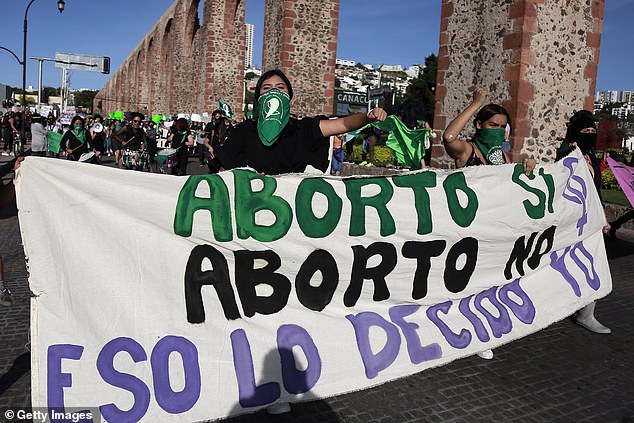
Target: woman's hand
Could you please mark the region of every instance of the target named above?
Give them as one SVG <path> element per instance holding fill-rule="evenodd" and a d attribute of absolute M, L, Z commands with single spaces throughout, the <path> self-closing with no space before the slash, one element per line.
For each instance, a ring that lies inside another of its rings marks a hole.
<path fill-rule="evenodd" d="M 13 170 L 15 171 L 19 169 L 21 165 L 21 162 L 26 158 L 23 156 L 18 156 L 14 164 Z"/>
<path fill-rule="evenodd" d="M 476 87 L 473 93 L 473 103 L 478 105 L 478 107 L 482 106 L 488 94 L 486 91 L 479 87 Z"/>
<path fill-rule="evenodd" d="M 522 164 L 525 170 L 525 175 L 529 175 L 532 173 L 536 166 L 537 161 L 533 158 L 524 158 L 522 162 Z"/>
<path fill-rule="evenodd" d="M 373 109 L 367 114 L 368 119 L 372 121 L 379 120 L 379 121 L 383 121 L 387 118 L 387 114 L 382 108 L 378 107 Z"/>

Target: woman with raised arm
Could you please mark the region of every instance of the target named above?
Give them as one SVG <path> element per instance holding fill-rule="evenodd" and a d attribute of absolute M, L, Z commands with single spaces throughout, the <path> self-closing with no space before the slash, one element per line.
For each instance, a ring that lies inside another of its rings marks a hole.
<path fill-rule="evenodd" d="M 473 96 L 473 101 L 454 119 L 450 123 L 443 133 L 443 140 L 446 151 L 454 159 L 457 168 L 481 165 L 498 165 L 513 162 L 502 147 L 506 137 L 507 125 L 511 125 L 510 115 L 502 106 L 495 104 L 489 104 L 483 107 L 487 94 L 482 88 L 475 88 Z M 474 137 L 470 140 L 458 139 L 459 135 L 475 114 L 474 123 L 476 130 Z M 537 162 L 531 158 L 524 158 L 522 162 L 525 169 L 526 174 L 531 174 Z M 493 350 L 488 349 L 477 353 L 482 359 L 493 359 Z"/>
<path fill-rule="evenodd" d="M 254 112 L 254 120 L 246 120 L 234 129 L 216 155 L 223 169 L 230 169 L 246 166 L 250 167 L 261 173 L 269 175 L 298 172 L 304 172 L 309 165 L 323 172 L 327 170 L 330 145 L 328 137 L 353 131 L 375 120 L 385 120 L 387 114 L 382 108 L 375 108 L 367 114 L 359 113 L 336 119 L 329 119 L 325 116 L 307 117 L 300 120 L 290 115 L 290 103 L 293 96 L 293 91 L 290 81 L 279 68 L 265 72 L 259 79 L 255 89 L 255 99 L 258 108 Z"/>
<path fill-rule="evenodd" d="M 503 148 L 506 126 L 511 124 L 510 116 L 504 107 L 496 104 L 489 104 L 483 107 L 487 94 L 482 88 L 476 88 L 473 95 L 473 100 L 446 128 L 443 135 L 443 140 L 446 151 L 454 159 L 457 168 L 479 165 L 498 165 L 512 162 Z M 475 136 L 470 140 L 459 139 L 458 136 L 474 115 Z M 521 161 L 527 174 L 531 173 L 537 162 L 532 158 L 525 158 Z"/>

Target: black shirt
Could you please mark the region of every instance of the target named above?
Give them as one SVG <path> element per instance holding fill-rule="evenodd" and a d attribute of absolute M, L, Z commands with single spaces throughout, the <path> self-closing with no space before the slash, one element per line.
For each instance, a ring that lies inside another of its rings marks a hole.
<path fill-rule="evenodd" d="M 135 128 L 129 125 L 125 125 L 117 134 L 118 135 L 127 142 L 123 146 L 124 149 L 133 150 L 140 150 L 145 142 L 145 132 L 140 128 Z"/>
<path fill-rule="evenodd" d="M 90 144 L 91 140 L 90 135 L 85 129 L 83 129 L 85 138 L 85 142 L 83 143 L 77 138 L 72 129 L 68 129 L 64 134 L 61 140 L 60 145 L 75 151 L 68 156 L 69 159 L 77 161 L 82 154 L 89 152 L 91 148 Z"/>
<path fill-rule="evenodd" d="M 326 117 L 312 117 L 299 120 L 292 118 L 282 132 L 277 142 L 270 146 L 266 146 L 260 141 L 257 130 L 257 122 L 252 120 L 245 121 L 234 128 L 226 141 L 218 153 L 218 157 L 224 168 L 229 169 L 241 167 L 250 167 L 259 172 L 269 175 L 304 172 L 307 166 L 310 165 L 322 171 L 326 170 L 328 166 L 329 143 L 320 130 L 319 122 Z"/>

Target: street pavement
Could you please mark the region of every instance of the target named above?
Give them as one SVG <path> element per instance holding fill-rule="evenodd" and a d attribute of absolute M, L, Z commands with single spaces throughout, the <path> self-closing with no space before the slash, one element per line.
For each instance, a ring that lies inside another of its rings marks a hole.
<path fill-rule="evenodd" d="M 613 293 L 597 303 L 596 314 L 599 320 L 613 330 L 611 335 L 597 335 L 575 324 L 571 318 L 567 318 L 543 330 L 495 349 L 494 360 L 484 360 L 474 356 L 457 360 L 449 364 L 428 370 L 365 390 L 306 403 L 293 404 L 291 413 L 273 416 L 263 411 L 226 420 L 233 423 L 270 422 L 383 422 L 597 422 L 634 423 L 634 330 L 632 315 L 634 308 L 634 286 L 631 276 L 634 270 L 634 232 L 619 231 L 617 240 L 606 237 L 606 243 L 613 280 Z M 0 307 L 0 410 L 6 407 L 28 409 L 30 405 L 30 356 L 27 348 L 30 310 L 26 270 L 17 217 L 5 209 L 0 219 L 0 251 L 5 263 L 5 279 L 14 294 L 15 304 L 11 307 Z M 189 165 L 189 173 L 205 173 L 206 168 L 200 167 L 193 157 Z"/>

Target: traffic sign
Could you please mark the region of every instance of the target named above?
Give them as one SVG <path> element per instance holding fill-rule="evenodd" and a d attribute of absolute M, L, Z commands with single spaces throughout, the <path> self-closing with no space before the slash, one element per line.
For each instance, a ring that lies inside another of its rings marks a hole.
<path fill-rule="evenodd" d="M 109 74 L 110 70 L 110 58 L 101 56 L 92 56 L 77 54 L 70 54 L 57 52 L 55 56 L 55 67 L 65 69 L 100 72 L 104 74 Z"/>

